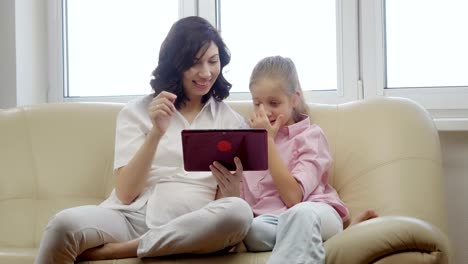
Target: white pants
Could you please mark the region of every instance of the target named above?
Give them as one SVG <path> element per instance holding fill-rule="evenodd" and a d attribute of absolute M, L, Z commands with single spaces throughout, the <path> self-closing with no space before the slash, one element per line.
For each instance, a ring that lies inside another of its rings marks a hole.
<path fill-rule="evenodd" d="M 164 225 L 150 230 L 142 236 L 139 243 L 138 252 L 138 257 L 151 257 L 168 255 L 186 253 L 193 253 L 198 254 L 215 252 L 240 243 L 245 237 L 251 225 L 253 218 L 253 214 L 249 204 L 240 198 L 234 197 L 229 197 L 211 202 L 206 206 L 198 210 L 183 215 Z"/>
<path fill-rule="evenodd" d="M 307 264 L 324 263 L 325 257 L 325 250 L 322 242 L 339 232 L 343 230 L 343 225 L 342 220 L 334 208 L 327 204 L 319 202 L 304 202 L 297 204 L 278 216 L 268 214 L 259 216 L 254 219 L 251 227 L 244 241 L 246 248 L 250 251 L 273 251 L 268 261 L 269 264 L 277 263 L 280 264 L 288 263 L 293 264 Z"/>
<path fill-rule="evenodd" d="M 141 237 L 138 249 L 138 257 L 160 256 L 179 253 L 203 253 L 214 252 L 238 243 L 245 237 L 252 221 L 252 212 L 248 204 L 240 198 L 231 197 L 214 201 L 199 210 L 180 216 L 165 225 L 149 231 L 145 222 L 146 206 L 136 212 L 122 211 L 104 208 L 99 206 L 82 206 L 64 210 L 55 215 L 49 222 L 44 232 L 37 257 L 35 261 L 36 264 L 72 264 L 78 255 L 87 249 L 95 247 L 112 242 L 122 242 L 132 240 Z"/>

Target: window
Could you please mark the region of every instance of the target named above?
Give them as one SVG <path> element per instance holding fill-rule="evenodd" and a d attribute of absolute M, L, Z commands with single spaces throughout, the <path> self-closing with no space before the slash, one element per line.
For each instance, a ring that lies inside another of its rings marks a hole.
<path fill-rule="evenodd" d="M 232 54 L 232 62 L 225 69 L 226 77 L 234 84 L 229 100 L 250 100 L 248 81 L 254 65 L 264 56 L 279 55 L 291 57 L 296 64 L 307 101 L 318 103 L 339 103 L 381 96 L 398 96 L 413 99 L 425 107 L 436 118 L 454 118 L 467 120 L 468 114 L 468 48 L 468 38 L 463 34 L 468 25 L 468 20 L 463 12 L 468 6 L 465 0 L 314 0 L 257 0 L 253 1 L 241 0 L 159 0 L 48 0 L 56 5 L 49 6 L 49 11 L 60 15 L 52 16 L 49 21 L 52 90 L 49 94 L 49 101 L 90 100 L 108 101 L 108 98 L 91 96 L 146 94 L 150 91 L 149 82 L 151 72 L 156 65 L 159 46 L 172 23 L 181 16 L 198 15 L 206 18 L 218 27 Z M 66 11 L 62 20 L 62 2 Z M 67 60 L 61 58 L 68 53 Z"/>
<path fill-rule="evenodd" d="M 456 118 L 460 119 L 468 117 L 468 67 L 466 63 L 468 56 L 467 46 L 468 40 L 464 33 L 468 25 L 468 19 L 464 16 L 463 12 L 468 6 L 464 0 L 413 0 L 409 1 L 395 0 L 388 1 L 362 0 L 360 4 L 360 46 L 361 56 L 360 61 L 361 75 L 364 85 L 364 98 L 369 98 L 377 96 L 396 96 L 409 98 L 418 102 L 428 110 L 435 119 L 444 118 Z"/>
<path fill-rule="evenodd" d="M 465 13 L 468 8 L 468 2 L 464 0 L 451 0 L 447 1 L 433 0 L 391 0 L 385 2 L 386 48 L 387 88 L 410 87 L 433 87 L 468 86 L 468 39 L 468 35 L 463 33 L 468 27 L 468 18 Z"/>
<path fill-rule="evenodd" d="M 247 95 L 242 97 L 242 93 L 248 93 L 248 84 L 251 72 L 257 62 L 267 56 L 278 55 L 289 57 L 295 62 L 303 90 L 308 91 L 328 91 L 328 93 L 320 92 L 306 92 L 306 96 L 314 100 L 326 97 L 335 99 L 344 97 L 343 83 L 347 81 L 351 83 L 351 87 L 356 85 L 357 74 L 346 80 L 342 77 L 344 72 L 353 73 L 352 68 L 357 69 L 357 61 L 350 55 L 342 52 L 343 47 L 347 45 L 351 47 L 355 44 L 343 36 L 343 26 L 340 22 L 344 19 L 336 14 L 343 14 L 341 1 L 319 0 L 314 1 L 302 0 L 291 1 L 285 0 L 258 0 L 254 1 L 240 0 L 236 1 L 224 0 L 219 0 L 218 24 L 222 35 L 232 54 L 231 62 L 226 69 L 226 77 L 233 83 L 232 96 L 240 99 L 251 98 Z M 354 100 L 357 93 L 348 93 L 348 100 L 354 96 Z M 357 27 L 352 29 L 352 22 L 348 27 L 353 31 L 357 31 Z M 348 59 L 348 64 L 342 64 Z"/>
<path fill-rule="evenodd" d="M 304 90 L 336 90 L 337 86 L 336 9 L 335 2 L 328 0 L 298 0 L 294 1 L 282 0 L 258 0 L 254 1 L 242 0 L 233 1 L 223 0 L 220 4 L 220 28 L 224 39 L 233 54 L 226 77 L 233 81 L 233 92 L 248 92 L 248 84 L 251 71 L 257 62 L 267 56 L 278 55 L 289 57 L 295 62 L 302 85 Z M 239 14 L 243 14 L 240 20 Z"/>
<path fill-rule="evenodd" d="M 315 1 L 299 0 L 292 2 L 285 0 L 266 1 L 262 0 L 253 1 L 191 0 L 165 1 L 143 0 L 139 1 L 125 0 L 49 0 L 56 3 L 55 9 L 64 10 L 57 18 L 60 23 L 59 28 L 53 20 L 50 25 L 52 34 L 57 50 L 52 45 L 49 50 L 51 51 L 53 92 L 49 94 L 49 101 L 90 101 L 127 101 L 131 95 L 146 94 L 151 91 L 148 84 L 151 72 L 156 65 L 159 46 L 171 25 L 178 17 L 199 14 L 218 26 L 232 53 L 232 62 L 226 69 L 226 76 L 234 85 L 229 99 L 250 99 L 248 92 L 248 80 L 255 63 L 262 58 L 273 54 L 291 57 L 295 61 L 306 97 L 315 101 L 332 103 L 343 102 L 358 98 L 356 91 L 358 80 L 358 54 L 346 50 L 357 50 L 357 41 L 355 37 L 357 33 L 356 0 L 338 1 L 320 0 Z M 245 19 L 238 20 L 239 11 L 243 13 Z M 260 11 L 263 20 L 257 19 Z"/>
<path fill-rule="evenodd" d="M 63 0 L 64 34 L 64 71 L 65 97 L 81 97 L 127 95 L 147 94 L 151 92 L 149 84 L 151 73 L 157 64 L 159 48 L 170 27 L 178 18 L 179 6 L 177 1 L 131 0 Z"/>

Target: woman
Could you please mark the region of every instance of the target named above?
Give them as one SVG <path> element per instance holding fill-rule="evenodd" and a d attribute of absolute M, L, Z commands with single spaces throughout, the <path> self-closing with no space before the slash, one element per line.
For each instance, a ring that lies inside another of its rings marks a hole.
<path fill-rule="evenodd" d="M 146 257 L 185 253 L 207 253 L 221 250 L 242 241 L 249 229 L 253 214 L 248 204 L 240 198 L 232 197 L 215 200 L 218 185 L 210 172 L 184 172 L 180 133 L 182 129 L 211 128 L 240 128 L 246 126 L 242 117 L 221 101 L 228 96 L 231 85 L 223 76 L 222 70 L 230 61 L 229 51 L 216 30 L 210 23 L 199 17 L 188 17 L 178 21 L 173 25 L 161 46 L 158 66 L 153 72 L 151 85 L 155 93 L 129 102 L 120 112 L 117 120 L 114 167 L 116 186 L 108 199 L 98 206 L 83 206 L 64 210 L 53 217 L 45 230 L 36 263 L 72 263 L 77 259 L 109 259 L 129 257 Z"/>

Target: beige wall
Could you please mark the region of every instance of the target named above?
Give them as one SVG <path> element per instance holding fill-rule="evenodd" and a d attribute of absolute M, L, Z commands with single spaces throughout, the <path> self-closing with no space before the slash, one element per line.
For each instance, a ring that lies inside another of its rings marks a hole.
<path fill-rule="evenodd" d="M 455 264 L 463 264 L 468 263 L 468 131 L 448 132 L 439 132 L 440 137 L 444 170 L 446 197 L 447 197 L 448 227 L 449 236 L 451 240 L 455 256 Z"/>
<path fill-rule="evenodd" d="M 15 0 L 16 54 L 16 70 L 17 74 L 16 79 L 17 105 L 28 105 L 41 103 L 45 103 L 47 99 L 48 75 L 47 53 L 46 0 Z"/>
<path fill-rule="evenodd" d="M 46 0 L 0 0 L 0 108 L 8 108 L 18 106 L 45 103 L 47 99 L 48 75 L 47 53 Z"/>
<path fill-rule="evenodd" d="M 0 3 L 0 72 L 0 108 L 7 108 L 16 106 L 16 77 L 15 56 L 16 52 L 15 45 L 15 25 L 14 0 L 1 0 Z"/>

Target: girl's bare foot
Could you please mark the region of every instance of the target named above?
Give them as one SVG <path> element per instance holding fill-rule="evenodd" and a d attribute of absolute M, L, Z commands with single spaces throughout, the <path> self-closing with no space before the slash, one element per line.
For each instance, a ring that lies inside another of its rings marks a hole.
<path fill-rule="evenodd" d="M 360 223 L 364 221 L 378 217 L 378 215 L 374 210 L 370 209 L 366 209 L 366 210 L 357 215 L 355 218 L 351 219 L 349 226 L 351 226 Z"/>
<path fill-rule="evenodd" d="M 119 259 L 124 258 L 137 257 L 138 240 L 131 240 L 131 241 L 115 243 L 108 243 L 103 245 L 99 247 L 91 248 L 86 250 L 79 255 L 77 259 L 78 261 L 93 260 Z"/>

